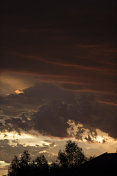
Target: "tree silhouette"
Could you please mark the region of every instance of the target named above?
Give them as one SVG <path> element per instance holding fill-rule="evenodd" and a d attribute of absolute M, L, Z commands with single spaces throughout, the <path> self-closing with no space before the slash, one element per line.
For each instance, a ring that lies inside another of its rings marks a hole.
<path fill-rule="evenodd" d="M 23 166 L 21 167 L 26 167 L 30 164 L 29 163 L 31 160 L 30 153 L 29 155 L 28 151 L 23 151 L 25 152 L 21 155 L 20 164 L 21 165 Z"/>
<path fill-rule="evenodd" d="M 8 176 L 24 176 L 29 175 L 27 176 L 39 175 L 39 176 L 43 175 L 44 176 L 45 174 L 46 176 L 49 171 L 48 163 L 44 155 L 42 155 L 38 157 L 33 161 L 31 161 L 31 158 L 29 153 L 27 152 L 29 151 L 24 151 L 24 152 L 18 160 L 18 158 L 16 155 L 13 160 L 14 161 L 12 161 L 8 171 Z"/>
<path fill-rule="evenodd" d="M 14 157 L 13 161 L 12 161 L 9 169 L 8 176 L 18 176 L 22 175 L 22 176 L 27 174 L 29 172 L 30 168 L 30 164 L 31 158 L 29 153 L 27 152 L 29 151 L 24 151 L 24 152 L 21 156 L 19 160 L 17 156 Z"/>
<path fill-rule="evenodd" d="M 13 176 L 17 175 L 18 176 L 19 169 L 20 167 L 20 163 L 17 157 L 18 156 L 14 156 L 14 158 L 11 163 L 10 167 L 8 171 L 8 176 Z"/>
<path fill-rule="evenodd" d="M 35 161 L 37 163 L 37 167 L 42 168 L 47 168 L 48 167 L 48 163 L 44 155 L 40 155 L 42 156 L 37 157 Z"/>
<path fill-rule="evenodd" d="M 63 167 L 67 167 L 68 163 L 68 162 L 67 158 L 66 153 L 65 153 L 60 150 L 58 154 L 58 159 L 60 163 L 61 166 Z"/>
<path fill-rule="evenodd" d="M 32 161 L 29 153 L 27 152 L 29 151 L 24 151 L 24 152 L 19 159 L 16 155 L 12 161 L 8 171 L 8 176 L 27 176 L 25 175 L 32 176 L 52 176 L 67 175 L 67 176 L 71 174 L 73 169 L 78 168 L 76 167 L 82 164 L 86 161 L 86 158 L 83 153 L 81 148 L 74 142 L 70 141 L 68 141 L 65 147 L 65 150 L 63 151 L 60 150 L 58 153 L 58 160 L 55 162 L 49 165 L 44 155 L 42 155 L 38 156 L 35 160 Z"/>
<path fill-rule="evenodd" d="M 47 172 L 48 174 L 48 169 L 49 169 L 47 160 L 46 159 L 44 155 L 40 155 L 42 156 L 37 157 L 35 161 L 35 164 L 36 168 L 35 166 L 36 173 L 46 175 Z"/>
<path fill-rule="evenodd" d="M 65 150 L 64 152 L 61 152 L 61 150 L 59 151 L 58 156 L 58 160 L 60 161 L 60 165 L 63 167 L 73 167 L 83 164 L 86 160 L 86 158 L 82 150 L 76 143 L 69 140 L 66 145 Z"/>

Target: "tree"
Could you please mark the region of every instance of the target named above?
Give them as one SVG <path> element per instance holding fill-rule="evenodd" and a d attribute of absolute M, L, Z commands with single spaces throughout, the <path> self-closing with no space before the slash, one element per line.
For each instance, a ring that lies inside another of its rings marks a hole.
<path fill-rule="evenodd" d="M 59 151 L 58 156 L 59 161 L 61 166 L 64 167 L 69 167 L 69 168 L 77 166 L 83 164 L 86 160 L 86 158 L 82 150 L 76 143 L 69 140 L 66 145 L 65 147 L 65 151 L 63 152 Z"/>
<path fill-rule="evenodd" d="M 29 153 L 27 152 L 29 151 L 24 151 L 24 152 L 21 156 L 19 160 L 17 156 L 14 157 L 13 161 L 12 161 L 8 172 L 8 176 L 18 176 L 22 175 L 22 176 L 27 174 L 29 172 L 30 168 L 30 162 L 31 158 Z"/>
<path fill-rule="evenodd" d="M 27 176 L 25 175 L 32 176 L 52 176 L 67 175 L 72 175 L 73 170 L 74 171 L 78 171 L 76 170 L 80 168 L 74 168 L 80 165 L 86 161 L 86 158 L 82 150 L 75 142 L 69 141 L 68 141 L 65 147 L 65 150 L 63 151 L 60 150 L 58 154 L 58 161 L 49 165 L 44 155 L 42 155 L 38 156 L 35 160 L 32 161 L 29 153 L 27 152 L 29 151 L 24 151 L 24 152 L 19 159 L 16 155 L 14 158 L 9 168 L 8 175 L 9 176 Z"/>
<path fill-rule="evenodd" d="M 29 153 L 27 152 L 29 151 L 24 151 L 20 158 L 19 157 L 19 160 L 17 156 L 16 155 L 11 163 L 10 167 L 8 171 L 8 176 L 27 176 L 25 175 L 32 176 L 37 176 L 37 175 L 41 176 L 48 175 L 49 170 L 48 167 L 48 163 L 44 155 L 42 155 L 38 157 L 33 161 L 31 161 L 31 158 Z"/>
<path fill-rule="evenodd" d="M 42 156 L 38 156 L 35 161 L 36 165 L 36 167 L 42 171 L 47 171 L 48 169 L 48 163 L 44 155 L 40 155 Z"/>
<path fill-rule="evenodd" d="M 18 175 L 19 167 L 20 169 L 20 162 L 17 156 L 14 156 L 14 158 L 11 163 L 10 167 L 8 171 L 8 176 L 13 176 Z"/>
<path fill-rule="evenodd" d="M 66 153 L 61 151 L 61 149 L 58 154 L 58 158 L 61 166 L 65 168 L 66 167 L 68 166 L 68 159 Z"/>
<path fill-rule="evenodd" d="M 29 164 L 31 160 L 31 159 L 30 155 L 28 151 L 24 151 L 24 152 L 21 156 L 20 163 L 20 167 L 27 167 Z"/>

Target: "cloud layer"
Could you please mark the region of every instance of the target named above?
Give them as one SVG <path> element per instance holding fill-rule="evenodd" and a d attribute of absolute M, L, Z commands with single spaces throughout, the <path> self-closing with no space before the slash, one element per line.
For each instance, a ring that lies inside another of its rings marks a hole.
<path fill-rule="evenodd" d="M 53 136 L 62 137 L 67 136 L 68 121 L 71 120 L 75 121 L 77 124 L 78 122 L 82 123 L 90 129 L 92 128 L 96 129 L 97 128 L 103 131 L 108 133 L 111 137 L 117 138 L 116 123 L 117 125 L 116 116 L 117 112 L 117 108 L 114 103 L 108 103 L 107 99 L 103 95 L 104 102 L 99 100 L 100 96 L 90 93 L 86 93 L 72 92 L 50 83 L 41 83 L 34 86 L 30 88 L 24 89 L 24 93 L 18 94 L 12 94 L 5 97 L 1 97 L 1 131 L 6 129 L 10 131 L 15 130 L 20 132 L 20 130 L 28 131 L 31 129 L 36 130 L 44 134 Z"/>

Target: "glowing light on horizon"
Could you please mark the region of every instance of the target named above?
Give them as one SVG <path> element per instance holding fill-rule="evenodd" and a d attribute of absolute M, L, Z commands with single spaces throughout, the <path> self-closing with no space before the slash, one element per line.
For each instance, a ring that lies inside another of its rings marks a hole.
<path fill-rule="evenodd" d="M 57 141 L 61 141 L 61 139 L 55 137 L 55 138 L 50 137 L 52 136 L 43 136 L 42 134 L 31 131 L 30 132 L 30 133 L 21 132 L 21 134 L 18 133 L 14 131 L 10 132 L 6 131 L 5 132 L 1 132 L 0 135 L 0 140 L 3 140 L 7 139 L 8 140 L 10 145 L 15 146 L 18 144 L 21 144 L 25 146 L 48 146 L 53 142 Z"/>
<path fill-rule="evenodd" d="M 97 136 L 96 139 L 97 142 L 102 143 L 104 142 L 104 137 L 100 136 Z"/>
<path fill-rule="evenodd" d="M 79 140 L 77 141 L 83 142 L 81 141 L 86 142 L 100 143 L 104 144 L 102 143 L 109 142 L 113 142 L 114 140 L 114 138 L 110 137 L 109 134 L 104 132 L 99 129 L 92 129 L 92 131 L 83 125 L 82 123 L 78 122 L 77 124 L 73 121 L 72 120 L 68 120 L 68 122 L 67 122 L 69 126 L 67 129 L 67 131 L 68 135 L 76 138 L 77 139 Z"/>
<path fill-rule="evenodd" d="M 14 91 L 16 92 L 14 93 L 19 94 L 24 93 L 23 90 L 18 89 Z"/>
<path fill-rule="evenodd" d="M 1 132 L 0 135 L 0 139 L 24 139 L 33 138 L 33 136 L 25 133 L 22 133 L 21 135 L 16 132 L 12 131 L 14 132 L 10 132 L 4 131 L 6 132 Z"/>

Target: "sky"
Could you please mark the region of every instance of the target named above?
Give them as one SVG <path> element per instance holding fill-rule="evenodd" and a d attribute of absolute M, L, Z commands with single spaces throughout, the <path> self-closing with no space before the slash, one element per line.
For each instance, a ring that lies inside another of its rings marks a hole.
<path fill-rule="evenodd" d="M 74 140 L 79 146 L 83 148 L 84 153 L 88 156 L 94 155 L 96 156 L 104 152 L 115 152 L 117 149 L 117 62 L 117 27 L 116 23 L 117 15 L 117 0 L 94 0 L 50 1 L 45 0 L 36 2 L 22 1 L 6 1 L 0 2 L 0 54 L 0 144 L 0 169 L 1 175 L 11 161 L 15 154 L 19 156 L 24 150 L 28 150 L 33 158 L 40 154 L 44 154 L 51 163 L 56 157 L 59 149 L 64 149 L 67 140 Z"/>

